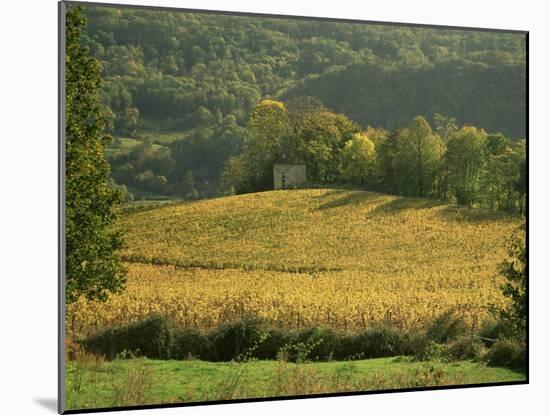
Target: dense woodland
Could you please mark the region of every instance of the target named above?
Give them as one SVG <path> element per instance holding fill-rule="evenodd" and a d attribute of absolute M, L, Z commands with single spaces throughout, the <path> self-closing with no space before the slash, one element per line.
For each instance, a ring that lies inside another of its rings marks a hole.
<path fill-rule="evenodd" d="M 108 154 L 114 180 L 136 194 L 188 198 L 208 197 L 225 193 L 265 190 L 271 187 L 271 163 L 278 158 L 306 162 L 311 184 L 349 184 L 389 193 L 444 199 L 463 204 L 522 211 L 525 192 L 525 70 L 525 37 L 520 34 L 450 30 L 266 18 L 86 7 L 87 24 L 81 41 L 102 64 L 104 83 L 102 95 L 110 120 L 108 131 L 115 137 Z"/>

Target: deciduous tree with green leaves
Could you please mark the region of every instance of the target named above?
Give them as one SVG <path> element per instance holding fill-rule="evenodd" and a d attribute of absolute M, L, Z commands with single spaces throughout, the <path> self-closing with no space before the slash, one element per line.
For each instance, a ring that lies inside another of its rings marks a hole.
<path fill-rule="evenodd" d="M 376 166 L 376 155 L 375 146 L 366 133 L 356 133 L 351 140 L 346 143 L 342 153 L 342 175 L 344 179 L 356 184 L 364 184 L 373 177 Z"/>
<path fill-rule="evenodd" d="M 524 235 L 515 234 L 508 241 L 508 258 L 503 261 L 499 266 L 500 274 L 504 276 L 506 280 L 501 287 L 503 295 L 511 300 L 509 306 L 503 309 L 499 309 L 493 306 L 492 310 L 495 315 L 503 320 L 509 326 L 507 334 L 521 340 L 525 340 L 527 324 L 527 263 L 526 244 Z"/>
<path fill-rule="evenodd" d="M 485 131 L 472 126 L 464 126 L 449 140 L 445 157 L 446 165 L 448 169 L 449 179 L 449 185 L 455 198 L 457 203 L 471 206 L 481 199 L 481 191 L 484 162 L 483 153 L 484 146 L 487 135 Z"/>
<path fill-rule="evenodd" d="M 123 290 L 126 272 L 116 251 L 123 245 L 121 235 L 111 227 L 116 217 L 117 208 L 123 202 L 121 193 L 109 182 L 110 168 L 104 157 L 104 147 L 110 138 L 105 134 L 106 114 L 100 98 L 101 76 L 101 67 L 98 61 L 90 57 L 87 48 L 81 46 L 80 37 L 85 20 L 79 7 L 69 7 L 66 17 L 66 161 L 66 303 L 73 302 L 82 295 L 89 299 L 105 300 L 109 294 Z"/>
<path fill-rule="evenodd" d="M 426 197 L 432 194 L 436 172 L 442 152 L 442 143 L 440 137 L 432 132 L 431 127 L 424 117 L 420 116 L 416 116 L 411 122 L 405 132 L 400 151 L 400 168 L 402 183 L 402 190 L 405 195 L 412 196 Z"/>

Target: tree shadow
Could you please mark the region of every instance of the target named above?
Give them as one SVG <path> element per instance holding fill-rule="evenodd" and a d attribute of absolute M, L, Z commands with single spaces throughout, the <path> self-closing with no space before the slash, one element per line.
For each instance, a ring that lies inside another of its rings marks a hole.
<path fill-rule="evenodd" d="M 472 224 L 493 222 L 512 221 L 520 219 L 520 216 L 514 215 L 508 212 L 498 211 L 482 208 L 472 208 L 464 206 L 454 205 L 449 205 L 439 211 L 439 215 L 444 219 L 448 221 L 463 222 Z"/>
<path fill-rule="evenodd" d="M 418 210 L 438 208 L 435 212 L 442 219 L 446 221 L 460 222 L 473 224 L 494 222 L 511 221 L 516 221 L 521 218 L 516 215 L 506 212 L 474 207 L 472 208 L 465 206 L 450 204 L 444 201 L 426 198 L 414 198 L 385 194 L 375 193 L 362 190 L 353 190 L 342 188 L 344 189 L 333 189 L 318 197 L 322 201 L 317 210 L 325 210 L 347 206 L 355 206 L 367 203 L 373 204 L 373 207 L 366 216 L 372 218 L 379 215 L 396 214 L 408 210 Z M 388 201 L 388 196 L 393 198 Z"/>
<path fill-rule="evenodd" d="M 352 205 L 357 205 L 365 203 L 371 203 L 383 199 L 383 196 L 379 194 L 361 190 L 335 189 L 325 193 L 318 198 L 326 201 L 321 203 L 318 207 L 318 210 L 325 210 Z"/>
<path fill-rule="evenodd" d="M 369 216 L 374 216 L 382 214 L 396 214 L 406 210 L 415 209 L 413 210 L 429 209 L 446 204 L 439 200 L 423 198 L 422 199 L 418 198 L 396 197 L 396 198 L 373 209 L 369 214 Z"/>

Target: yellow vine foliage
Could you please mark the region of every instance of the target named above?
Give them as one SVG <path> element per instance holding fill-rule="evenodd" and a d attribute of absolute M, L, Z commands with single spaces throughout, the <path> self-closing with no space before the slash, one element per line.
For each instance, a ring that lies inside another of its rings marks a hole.
<path fill-rule="evenodd" d="M 507 238 L 519 228 L 523 220 L 503 213 L 452 206 L 425 199 L 411 199 L 360 191 L 317 189 L 309 190 L 268 192 L 177 204 L 125 214 L 119 225 L 126 233 L 127 247 L 123 253 L 129 267 L 127 290 L 103 303 L 81 299 L 67 307 L 67 329 L 70 337 L 80 337 L 101 328 L 143 319 L 152 314 L 166 315 L 182 326 L 207 330 L 224 323 L 255 315 L 268 319 L 276 326 L 295 329 L 311 326 L 322 326 L 351 331 L 368 327 L 381 321 L 406 329 L 416 327 L 448 310 L 453 310 L 474 328 L 487 316 L 489 304 L 503 305 L 507 302 L 498 289 L 503 280 L 498 274 L 497 266 L 506 256 L 505 243 Z"/>

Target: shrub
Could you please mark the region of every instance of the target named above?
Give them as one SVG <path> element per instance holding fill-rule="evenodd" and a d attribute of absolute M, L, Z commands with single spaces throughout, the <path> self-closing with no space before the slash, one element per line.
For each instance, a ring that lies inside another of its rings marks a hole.
<path fill-rule="evenodd" d="M 495 366 L 506 367 L 511 369 L 525 371 L 526 369 L 526 344 L 521 341 L 513 339 L 498 339 L 489 350 L 486 356 L 486 361 L 489 366 Z"/>
<path fill-rule="evenodd" d="M 324 328 L 310 328 L 297 332 L 268 327 L 264 320 L 254 317 L 248 318 L 219 327 L 206 334 L 196 329 L 178 328 L 162 316 L 153 316 L 143 321 L 102 331 L 78 342 L 87 351 L 113 359 L 118 355 L 128 352 L 134 355 L 157 359 L 186 359 L 193 357 L 203 360 L 216 361 L 244 360 L 252 358 L 275 360 L 284 355 L 284 360 L 295 361 L 313 360 L 318 361 L 385 357 L 403 355 L 413 356 L 420 360 L 440 359 L 478 359 L 484 351 L 481 341 L 469 337 L 455 338 L 459 325 L 456 319 L 452 320 L 447 317 L 437 319 L 427 331 L 420 330 L 406 333 L 390 326 L 381 325 L 353 334 L 347 334 Z M 452 338 L 456 339 L 446 346 L 432 339 L 444 340 Z"/>
<path fill-rule="evenodd" d="M 428 329 L 426 335 L 427 333 L 428 340 L 438 343 L 446 343 L 466 333 L 467 329 L 463 321 L 458 318 L 453 312 L 446 312 L 434 320 Z"/>
<path fill-rule="evenodd" d="M 187 359 L 190 357 L 201 358 L 204 360 L 211 358 L 211 346 L 208 340 L 208 337 L 204 335 L 199 331 L 195 329 L 174 329 L 171 353 L 171 358 L 176 359 Z"/>
<path fill-rule="evenodd" d="M 416 356 L 414 357 L 418 358 L 425 356 L 426 352 L 429 342 L 426 332 L 422 330 L 416 330 L 410 332 L 406 334 L 403 347 L 401 351 L 403 355 Z"/>
<path fill-rule="evenodd" d="M 406 339 L 403 333 L 391 327 L 380 325 L 356 334 L 351 340 L 351 349 L 346 352 L 356 355 L 360 355 L 364 358 L 387 357 L 401 354 L 404 349 Z"/>
<path fill-rule="evenodd" d="M 505 338 L 509 338 L 513 333 L 514 329 L 509 321 L 502 319 L 498 319 L 494 320 L 488 320 L 483 323 L 479 332 L 479 334 L 482 338 L 483 343 L 488 347 L 491 347 L 496 340 Z"/>
<path fill-rule="evenodd" d="M 264 339 L 253 352 L 253 356 L 259 359 L 276 360 L 280 351 L 286 346 L 295 343 L 297 335 L 288 331 L 276 329 L 270 329 Z"/>
<path fill-rule="evenodd" d="M 479 338 L 468 336 L 464 336 L 456 339 L 450 343 L 447 347 L 447 354 L 449 358 L 457 360 L 466 360 L 470 359 L 477 360 L 481 359 L 485 351 L 484 343 Z"/>
<path fill-rule="evenodd" d="M 334 358 L 334 353 L 340 349 L 340 336 L 331 329 L 317 328 L 312 328 L 301 331 L 294 340 L 294 344 L 299 344 L 301 343 L 307 346 L 307 356 L 302 356 L 302 359 L 315 360 L 330 360 Z M 305 348 L 302 352 L 306 352 Z"/>
<path fill-rule="evenodd" d="M 256 318 L 247 318 L 237 322 L 227 324 L 210 333 L 207 337 L 211 347 L 211 353 L 210 358 L 215 361 L 229 361 L 235 359 L 240 359 L 248 357 L 252 357 L 262 342 L 266 340 L 269 335 L 269 331 L 266 326 L 263 320 Z"/>
<path fill-rule="evenodd" d="M 432 341 L 428 341 L 423 349 L 419 349 L 415 355 L 414 353 L 414 359 L 422 361 L 447 361 L 448 359 L 447 350 L 445 345 Z"/>
<path fill-rule="evenodd" d="M 167 359 L 171 357 L 172 337 L 172 330 L 166 318 L 159 316 L 151 316 L 145 320 L 124 326 L 107 329 L 89 337 L 79 342 L 87 351 L 104 356 L 109 359 L 114 359 L 116 355 L 124 351 L 129 351 L 145 357 L 159 359 Z"/>

